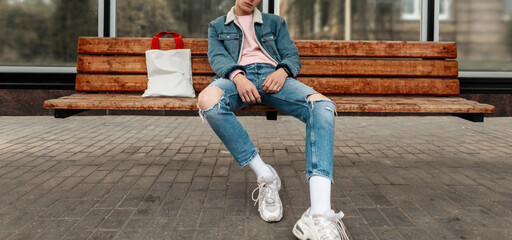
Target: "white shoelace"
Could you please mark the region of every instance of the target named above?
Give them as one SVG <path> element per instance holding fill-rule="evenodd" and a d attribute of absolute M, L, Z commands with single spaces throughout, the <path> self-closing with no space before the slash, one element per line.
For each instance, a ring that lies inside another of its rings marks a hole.
<path fill-rule="evenodd" d="M 259 184 L 257 188 L 253 190 L 252 194 L 251 195 L 252 200 L 256 203 L 253 204 L 255 205 L 259 202 L 263 201 L 268 204 L 274 204 L 276 201 L 274 191 L 275 193 L 275 188 L 272 184 L 263 182 L 264 183 Z M 259 193 L 257 198 L 254 197 L 254 193 L 259 189 Z"/>
<path fill-rule="evenodd" d="M 331 239 L 333 235 L 334 236 L 340 236 L 342 240 L 349 240 L 349 238 L 346 232 L 345 226 L 341 220 L 344 215 L 341 211 L 332 217 L 332 219 L 328 219 L 326 218 L 325 217 L 326 221 L 322 221 L 321 218 L 316 218 L 314 221 L 315 226 L 317 226 L 319 230 L 318 229 L 318 234 L 320 234 L 320 238 L 323 239 Z M 334 229 L 333 227 L 334 224 Z"/>
<path fill-rule="evenodd" d="M 349 240 L 349 238 L 346 232 L 346 229 L 344 224 L 341 219 L 345 216 L 344 215 L 343 212 L 336 213 L 332 221 L 335 224 L 336 228 L 340 234 L 342 240 Z"/>

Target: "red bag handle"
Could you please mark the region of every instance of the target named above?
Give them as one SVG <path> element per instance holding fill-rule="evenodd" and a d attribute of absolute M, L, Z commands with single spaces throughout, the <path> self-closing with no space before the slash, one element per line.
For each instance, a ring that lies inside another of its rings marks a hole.
<path fill-rule="evenodd" d="M 163 31 L 154 36 L 152 40 L 151 49 L 159 49 L 159 38 L 165 35 L 172 35 L 175 41 L 176 49 L 183 49 L 183 43 L 181 35 L 177 33 L 173 32 L 167 32 Z"/>

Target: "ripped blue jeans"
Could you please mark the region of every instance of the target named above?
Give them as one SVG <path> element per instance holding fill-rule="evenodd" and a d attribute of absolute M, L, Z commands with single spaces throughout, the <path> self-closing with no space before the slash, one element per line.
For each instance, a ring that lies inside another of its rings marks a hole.
<path fill-rule="evenodd" d="M 312 176 L 322 176 L 328 178 L 332 183 L 333 163 L 335 107 L 333 101 L 323 100 L 309 101 L 307 97 L 318 92 L 294 78 L 287 78 L 284 85 L 280 91 L 274 94 L 267 94 L 262 91 L 262 84 L 268 75 L 276 70 L 272 65 L 264 64 L 252 64 L 245 66 L 246 76 L 258 89 L 263 104 L 275 107 L 282 113 L 294 116 L 306 124 L 306 137 L 305 154 L 307 171 L 305 172 L 308 180 Z M 237 119 L 233 112 L 251 105 L 242 101 L 238 94 L 236 85 L 228 79 L 218 77 L 208 87 L 214 86 L 220 88 L 223 92 L 223 96 L 220 101 L 209 109 L 200 109 L 199 114 L 206 119 L 211 127 L 233 156 L 240 166 L 246 166 L 258 153 L 257 149 L 253 144 L 245 129 Z"/>

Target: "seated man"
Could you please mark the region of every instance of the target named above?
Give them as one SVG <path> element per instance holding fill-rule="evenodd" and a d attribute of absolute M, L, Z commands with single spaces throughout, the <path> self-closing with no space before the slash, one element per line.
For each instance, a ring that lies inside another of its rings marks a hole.
<path fill-rule="evenodd" d="M 343 213 L 335 213 L 331 208 L 330 202 L 333 166 L 334 128 L 335 107 L 333 102 L 310 87 L 303 84 L 296 79 L 301 67 L 298 50 L 290 38 L 285 21 L 281 17 L 271 14 L 262 14 L 256 7 L 262 0 L 236 0 L 235 5 L 226 15 L 218 18 L 209 24 L 208 35 L 208 56 L 212 69 L 217 74 L 212 83 L 199 94 L 198 105 L 201 117 L 205 118 L 241 167 L 248 165 L 256 173 L 259 193 L 255 201 L 259 203 L 258 208 L 261 218 L 268 222 L 280 221 L 283 215 L 283 208 L 279 195 L 281 184 L 280 178 L 274 168 L 264 163 L 244 128 L 233 114 L 236 110 L 258 103 L 273 106 L 283 113 L 291 115 L 306 123 L 306 150 L 305 154 L 307 169 L 306 174 L 310 187 L 311 206 L 294 225 L 293 232 L 298 239 L 348 239 L 342 221 Z"/>

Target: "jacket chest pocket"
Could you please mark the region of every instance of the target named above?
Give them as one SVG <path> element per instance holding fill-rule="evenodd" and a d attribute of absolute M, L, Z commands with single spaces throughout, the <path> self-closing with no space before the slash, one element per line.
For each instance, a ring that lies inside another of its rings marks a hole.
<path fill-rule="evenodd" d="M 234 59 L 238 55 L 238 51 L 237 51 L 239 48 L 240 37 L 238 33 L 222 33 L 220 34 L 219 35 L 219 40 L 222 41 L 226 49 Z"/>
<path fill-rule="evenodd" d="M 270 33 L 263 34 L 261 38 L 261 42 L 263 46 L 269 53 L 270 54 L 274 56 L 278 59 L 280 58 L 280 57 L 277 50 L 276 41 L 276 37 L 272 32 L 268 32 Z"/>

